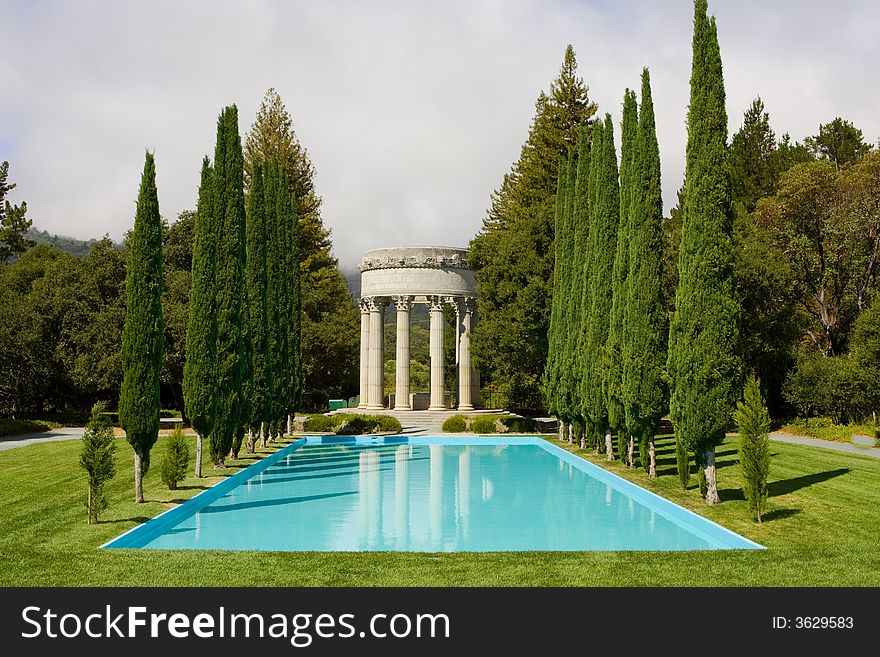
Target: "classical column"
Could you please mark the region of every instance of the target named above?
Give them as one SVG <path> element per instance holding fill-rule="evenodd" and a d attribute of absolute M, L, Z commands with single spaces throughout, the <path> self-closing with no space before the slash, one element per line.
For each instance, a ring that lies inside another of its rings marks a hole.
<path fill-rule="evenodd" d="M 463 327 L 460 340 L 459 380 L 458 409 L 462 411 L 474 410 L 471 397 L 472 387 L 471 378 L 472 370 L 471 366 L 470 347 L 471 322 L 473 313 L 474 299 L 467 298 L 462 301 Z"/>
<path fill-rule="evenodd" d="M 444 305 L 444 298 L 437 296 L 428 297 L 430 313 L 430 338 L 429 342 L 430 360 L 430 405 L 429 410 L 446 410 L 444 390 L 444 317 L 443 313 Z"/>
<path fill-rule="evenodd" d="M 370 335 L 368 393 L 367 410 L 380 410 L 384 408 L 384 313 L 386 301 L 380 298 L 370 298 L 369 303 Z"/>
<path fill-rule="evenodd" d="M 412 305 L 412 296 L 397 296 L 393 298 L 397 312 L 396 323 L 397 327 L 396 340 L 396 359 L 395 410 L 411 410 L 410 399 L 410 313 Z"/>
<path fill-rule="evenodd" d="M 369 382 L 370 324 L 369 306 L 368 299 L 361 299 L 360 303 L 361 317 L 360 352 L 360 388 L 358 409 L 366 409 L 367 405 L 368 389 Z"/>

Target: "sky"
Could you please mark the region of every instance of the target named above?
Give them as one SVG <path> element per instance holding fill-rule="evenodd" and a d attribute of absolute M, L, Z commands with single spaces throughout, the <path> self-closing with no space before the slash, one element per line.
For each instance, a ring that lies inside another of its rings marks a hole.
<path fill-rule="evenodd" d="M 352 270 L 366 250 L 382 246 L 434 244 L 464 247 L 480 227 L 493 192 L 518 156 L 529 129 L 537 96 L 557 76 L 567 43 L 574 45 L 581 75 L 601 113 L 610 112 L 618 129 L 624 88 L 638 88 L 642 66 L 650 67 L 661 157 L 664 204 L 669 209 L 683 180 L 693 7 L 691 0 L 604 0 L 300 1 L 198 2 L 185 0 L 140 2 L 0 0 L 0 161 L 10 161 L 9 181 L 17 183 L 8 200 L 28 202 L 28 216 L 38 228 L 83 239 L 109 234 L 116 241 L 131 227 L 145 148 L 155 152 L 161 214 L 169 220 L 194 207 L 202 156 L 213 153 L 216 119 L 223 105 L 238 104 L 242 136 L 246 133 L 269 86 L 278 90 L 316 169 L 316 189 L 323 198 L 322 215 L 343 268 Z M 743 113 L 756 95 L 763 97 L 774 131 L 801 140 L 838 115 L 851 120 L 871 143 L 880 139 L 880 87 L 877 83 L 879 4 L 873 0 L 710 0 L 709 11 L 717 17 L 731 135 L 741 125 Z"/>

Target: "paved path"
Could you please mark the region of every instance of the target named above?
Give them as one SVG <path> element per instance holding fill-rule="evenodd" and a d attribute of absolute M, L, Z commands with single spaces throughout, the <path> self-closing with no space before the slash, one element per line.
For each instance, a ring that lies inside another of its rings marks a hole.
<path fill-rule="evenodd" d="M 0 439 L 0 451 L 16 448 L 37 443 L 61 441 L 66 440 L 78 439 L 82 437 L 84 430 L 82 427 L 63 427 L 63 428 L 51 430 L 44 432 L 5 437 Z"/>
<path fill-rule="evenodd" d="M 852 444 L 829 441 L 814 438 L 798 436 L 777 432 L 771 432 L 770 437 L 771 439 L 779 442 L 823 448 L 841 452 L 866 456 L 874 458 L 880 459 L 880 448 L 860 447 Z"/>

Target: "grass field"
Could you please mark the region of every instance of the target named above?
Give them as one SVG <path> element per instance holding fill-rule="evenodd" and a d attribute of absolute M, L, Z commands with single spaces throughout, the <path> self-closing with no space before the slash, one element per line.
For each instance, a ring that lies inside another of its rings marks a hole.
<path fill-rule="evenodd" d="M 238 460 L 225 473 L 206 468 L 207 480 L 186 479 L 179 491 L 168 491 L 160 483 L 156 466 L 145 476 L 145 504 L 135 505 L 132 500 L 132 449 L 120 438 L 117 454 L 119 473 L 107 488 L 111 504 L 97 526 L 86 526 L 84 504 L 85 476 L 77 464 L 79 441 L 47 443 L 0 452 L 0 586 L 154 586 L 158 585 L 267 586 L 459 586 L 591 585 L 752 586 L 880 586 L 880 460 L 813 448 L 773 443 L 769 514 L 761 526 L 751 521 L 743 500 L 736 458 L 736 440 L 728 439 L 718 450 L 718 477 L 722 505 L 710 508 L 702 504 L 694 483 L 689 491 L 681 491 L 675 471 L 674 448 L 670 437 L 658 438 L 659 479 L 650 482 L 641 469 L 629 471 L 614 462 L 609 469 L 770 548 L 762 551 L 662 552 L 543 552 L 422 554 L 416 553 L 300 553 L 126 550 L 98 550 L 97 546 L 251 462 L 254 457 Z M 160 438 L 153 452 L 154 467 L 163 456 L 165 438 Z M 572 450 L 603 466 L 604 459 Z"/>

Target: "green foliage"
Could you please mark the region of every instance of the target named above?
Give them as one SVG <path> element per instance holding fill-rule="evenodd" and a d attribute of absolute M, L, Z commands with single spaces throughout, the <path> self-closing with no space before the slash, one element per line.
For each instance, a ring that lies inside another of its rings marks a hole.
<path fill-rule="evenodd" d="M 48 431 L 55 427 L 54 423 L 37 420 L 29 420 L 0 418 L 0 437 L 15 436 L 24 434 L 37 433 Z"/>
<path fill-rule="evenodd" d="M 472 419 L 470 423 L 470 431 L 477 434 L 492 434 L 497 433 L 496 418 L 492 416 L 487 415 L 485 416 L 478 416 Z"/>
<path fill-rule="evenodd" d="M 687 490 L 690 483 L 690 455 L 687 448 L 682 441 L 676 438 L 675 443 L 676 468 L 680 484 L 683 490 Z"/>
<path fill-rule="evenodd" d="M 856 361 L 848 355 L 837 357 L 829 357 L 811 352 L 802 352 L 796 366 L 787 379 L 783 390 L 787 399 L 798 411 L 801 416 L 808 418 L 814 414 L 831 416 L 835 424 L 843 424 L 864 418 L 870 411 L 866 387 Z"/>
<path fill-rule="evenodd" d="M 269 416 L 270 406 L 269 394 L 273 386 L 269 347 L 269 324 L 267 276 L 267 232 L 263 185 L 263 165 L 257 162 L 253 167 L 247 218 L 247 251 L 246 266 L 248 291 L 250 355 L 251 359 L 251 378 L 249 382 L 249 393 L 251 404 L 251 415 L 247 420 L 253 430 L 258 432 L 261 424 Z"/>
<path fill-rule="evenodd" d="M 498 420 L 505 428 L 507 432 L 514 433 L 535 433 L 539 432 L 539 425 L 537 421 L 532 418 L 513 415 L 499 417 Z"/>
<path fill-rule="evenodd" d="M 336 419 L 342 416 L 340 415 L 328 416 L 321 414 L 308 415 L 304 423 L 304 431 L 309 432 L 329 432 L 334 428 Z"/>
<path fill-rule="evenodd" d="M 666 362 L 667 318 L 663 302 L 662 273 L 662 199 L 659 149 L 656 134 L 649 73 L 645 68 L 642 74 L 642 102 L 638 121 L 637 152 L 632 174 L 631 226 L 628 236 L 628 273 L 625 290 L 624 330 L 621 343 L 622 359 L 622 398 L 625 408 L 626 430 L 639 441 L 641 463 L 647 468 L 647 442 L 652 437 L 658 422 L 667 410 Z"/>
<path fill-rule="evenodd" d="M 394 417 L 386 415 L 370 415 L 343 413 L 338 413 L 333 415 L 314 414 L 307 417 L 304 423 L 304 431 L 311 433 L 324 433 L 329 432 L 338 435 L 357 435 L 381 432 L 386 433 L 399 433 L 402 429 L 400 422 Z"/>
<path fill-rule="evenodd" d="M 133 229 L 128 240 L 126 270 L 126 310 L 122 341 L 122 359 L 123 379 L 119 403 L 119 421 L 136 455 L 135 491 L 136 501 L 142 501 L 142 476 L 148 470 L 150 451 L 158 436 L 160 401 L 160 377 L 163 349 L 163 321 L 161 300 L 163 283 L 162 234 L 157 192 L 155 164 L 153 154 L 147 151 Z"/>
<path fill-rule="evenodd" d="M 88 524 L 98 523 L 99 512 L 107 508 L 108 504 L 104 491 L 104 485 L 116 475 L 116 467 L 114 455 L 116 450 L 112 427 L 106 413 L 107 407 L 105 402 L 98 402 L 93 407 L 90 419 L 85 429 L 81 443 L 79 464 L 86 471 L 88 479 L 87 507 Z"/>
<path fill-rule="evenodd" d="M 727 165 L 727 122 L 722 68 L 715 21 L 706 16 L 706 0 L 697 0 L 695 4 L 691 96 L 688 114 L 688 134 L 683 221 L 678 266 L 679 279 L 676 296 L 676 308 L 670 325 L 668 371 L 671 378 L 670 410 L 676 434 L 687 449 L 695 452 L 699 464 L 724 438 L 740 388 L 741 362 L 738 352 L 738 333 L 739 309 L 733 283 L 733 256 L 730 181 Z"/>
<path fill-rule="evenodd" d="M 839 171 L 828 161 L 820 161 L 797 165 L 781 176 L 777 193 L 759 202 L 754 216 L 759 236 L 783 254 L 792 272 L 789 294 L 807 313 L 810 322 L 808 334 L 817 349 L 831 355 L 843 354 L 854 320 L 874 289 L 878 265 L 876 254 L 880 248 L 880 162 L 880 152 L 872 152 L 854 164 Z"/>
<path fill-rule="evenodd" d="M 568 177 L 568 159 L 564 158 L 560 161 L 557 179 L 557 188 L 554 219 L 554 229 L 555 235 L 554 248 L 553 291 L 551 306 L 551 314 L 548 331 L 548 353 L 542 380 L 545 398 L 550 412 L 559 417 L 563 409 L 560 398 L 560 374 L 564 352 L 563 321 L 564 317 L 565 283 L 564 277 L 566 260 L 564 254 L 567 248 L 566 233 L 566 216 L 564 212 L 566 200 Z"/>
<path fill-rule="evenodd" d="M 624 95 L 621 138 L 619 222 L 617 232 L 616 249 L 612 267 L 610 320 L 607 338 L 603 351 L 603 363 L 606 378 L 605 399 L 609 424 L 613 431 L 620 433 L 626 429 L 625 406 L 623 396 L 623 343 L 626 335 L 631 329 L 625 318 L 628 300 L 628 276 L 631 268 L 630 257 L 631 232 L 637 229 L 636 204 L 639 198 L 636 192 L 636 186 L 639 180 L 638 110 L 635 92 L 627 89 Z"/>
<path fill-rule="evenodd" d="M 11 204 L 6 198 L 8 191 L 14 189 L 17 185 L 7 183 L 9 164 L 8 160 L 0 163 L 0 263 L 6 263 L 10 258 L 22 253 L 35 243 L 26 237 L 28 230 L 32 226 L 32 221 L 26 218 L 27 205 L 25 201 L 18 205 Z"/>
<path fill-rule="evenodd" d="M 493 195 L 491 205 L 480 232 L 470 243 L 469 265 L 474 269 L 479 294 L 477 312 L 481 319 L 474 330 L 472 345 L 475 366 L 479 368 L 485 383 L 506 384 L 516 379 L 517 394 L 512 404 L 521 407 L 543 402 L 540 398 L 544 368 L 549 349 L 548 338 L 554 282 L 554 213 L 559 161 L 575 149 L 581 128 L 587 128 L 597 107 L 588 99 L 588 88 L 577 74 L 575 52 L 568 46 L 561 70 L 548 95 L 542 92 L 536 102 L 534 119 L 519 158 Z"/>
<path fill-rule="evenodd" d="M 606 397 L 609 375 L 603 356 L 605 352 L 609 329 L 609 317 L 612 305 L 612 279 L 618 229 L 620 220 L 620 205 L 618 171 L 611 116 L 606 114 L 601 140 L 601 153 L 594 144 L 590 171 L 596 170 L 596 181 L 595 200 L 590 207 L 589 239 L 585 267 L 588 272 L 589 306 L 584 303 L 582 316 L 587 322 L 586 340 L 581 351 L 581 359 L 583 415 L 598 434 L 604 433 L 608 420 Z"/>
<path fill-rule="evenodd" d="M 448 433 L 460 433 L 465 431 L 467 427 L 467 419 L 461 415 L 454 415 L 445 420 L 442 425 L 442 431 Z"/>
<path fill-rule="evenodd" d="M 740 433 L 739 450 L 739 459 L 742 472 L 744 496 L 757 521 L 761 522 L 766 509 L 768 493 L 767 484 L 770 462 L 769 436 L 770 426 L 769 414 L 762 398 L 759 380 L 752 375 L 746 379 L 742 401 L 738 402 L 735 418 Z"/>
<path fill-rule="evenodd" d="M 814 157 L 829 161 L 838 169 L 848 164 L 852 164 L 870 151 L 870 146 L 864 142 L 862 131 L 856 128 L 852 123 L 837 116 L 831 123 L 819 125 L 819 134 L 805 139 L 805 145 Z"/>
<path fill-rule="evenodd" d="M 176 427 L 170 434 L 167 441 L 165 454 L 160 465 L 160 476 L 163 483 L 171 490 L 176 490 L 179 483 L 186 478 L 190 460 L 190 453 L 188 445 L 181 429 Z"/>
<path fill-rule="evenodd" d="M 734 203 L 741 203 L 747 213 L 754 211 L 758 200 L 774 193 L 779 174 L 776 139 L 769 122 L 769 114 L 766 112 L 762 98 L 756 97 L 744 115 L 742 127 L 733 137 L 730 149 L 729 163 L 731 175 L 731 190 Z"/>
<path fill-rule="evenodd" d="M 209 436 L 214 426 L 216 411 L 216 398 L 214 394 L 217 335 L 216 311 L 217 295 L 217 283 L 216 274 L 219 224 L 214 211 L 213 196 L 213 170 L 206 156 L 202 163 L 192 258 L 192 284 L 189 297 L 187 334 L 186 341 L 186 359 L 183 372 L 183 390 L 186 412 L 193 428 L 203 437 Z"/>
<path fill-rule="evenodd" d="M 335 426 L 334 431 L 337 435 L 358 435 L 374 433 L 378 426 L 378 422 L 365 416 L 355 415 L 347 417 L 339 424 Z"/>
<path fill-rule="evenodd" d="M 359 314 L 332 252 L 330 232 L 323 224 L 320 211 L 322 201 L 314 186 L 315 171 L 307 151 L 296 137 L 291 118 L 275 89 L 268 89 L 256 118 L 247 135 L 244 149 L 245 163 L 245 179 L 249 196 L 252 192 L 254 167 L 258 162 L 279 161 L 286 176 L 288 195 L 294 201 L 299 245 L 300 300 L 301 314 L 300 334 L 302 403 L 294 405 L 310 408 L 325 407 L 328 398 L 349 397 L 357 390 L 359 329 Z"/>
<path fill-rule="evenodd" d="M 215 376 L 216 413 L 214 425 L 210 435 L 210 454 L 215 464 L 222 464 L 232 445 L 235 433 L 239 428 L 241 408 L 246 325 L 244 325 L 243 306 L 246 301 L 246 290 L 244 278 L 245 252 L 245 221 L 243 187 L 243 164 L 236 106 L 232 105 L 223 109 L 218 120 L 213 175 L 212 205 L 217 224 L 216 296 L 217 332 Z"/>
<path fill-rule="evenodd" d="M 880 300 L 875 298 L 861 313 L 856 321 L 851 342 L 851 349 L 850 354 L 863 398 L 865 403 L 865 410 L 876 413 L 880 408 Z"/>

